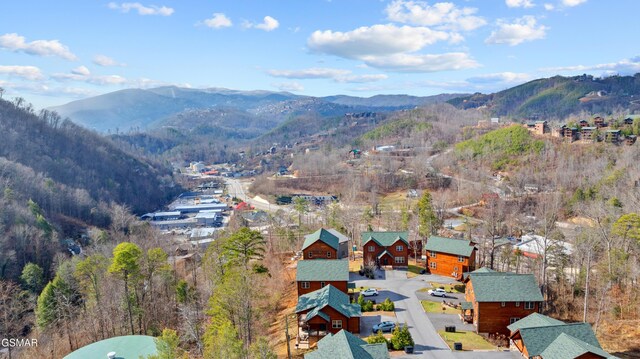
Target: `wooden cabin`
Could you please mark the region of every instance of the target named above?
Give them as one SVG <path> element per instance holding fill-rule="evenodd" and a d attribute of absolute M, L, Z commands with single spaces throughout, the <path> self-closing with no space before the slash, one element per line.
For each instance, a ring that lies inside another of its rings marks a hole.
<path fill-rule="evenodd" d="M 361 235 L 363 246 L 363 261 L 364 265 L 391 266 L 394 268 L 404 268 L 408 267 L 408 257 L 409 249 L 408 232 L 363 232 Z"/>
<path fill-rule="evenodd" d="M 335 230 L 322 228 L 311 234 L 305 236 L 305 240 L 302 249 L 304 259 L 340 259 L 348 257 L 348 238 Z"/>
<path fill-rule="evenodd" d="M 474 242 L 462 239 L 457 239 L 431 236 L 427 241 L 425 248 L 427 257 L 426 264 L 426 269 L 429 273 L 453 277 L 458 280 L 462 280 L 463 273 L 475 270 L 475 261 L 477 249 Z"/>
<path fill-rule="evenodd" d="M 317 259 L 319 260 L 302 260 L 297 262 L 296 280 L 298 297 L 311 292 L 321 289 L 327 285 L 331 285 L 348 295 L 349 267 L 349 263 L 347 259 L 337 260 Z"/>

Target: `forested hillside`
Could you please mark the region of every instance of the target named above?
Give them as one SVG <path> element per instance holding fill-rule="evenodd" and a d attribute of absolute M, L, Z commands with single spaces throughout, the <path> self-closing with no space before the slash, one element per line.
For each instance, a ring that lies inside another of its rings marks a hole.
<path fill-rule="evenodd" d="M 537 79 L 515 87 L 491 94 L 477 94 L 457 98 L 447 101 L 457 107 L 466 109 L 487 107 L 495 116 L 526 117 L 561 118 L 582 112 L 609 114 L 621 108 L 627 108 L 632 111 L 640 108 L 634 94 L 640 93 L 640 73 L 633 76 L 614 76 L 602 78 L 597 78 L 587 75 L 571 77 L 556 76 L 549 78 Z"/>
<path fill-rule="evenodd" d="M 58 239 L 77 236 L 79 229 L 87 225 L 106 227 L 111 224 L 114 208 L 123 205 L 137 212 L 155 209 L 175 192 L 171 172 L 152 162 L 129 154 L 116 147 L 111 141 L 78 126 L 54 113 L 45 110 L 36 115 L 31 105 L 19 98 L 11 102 L 0 99 L 0 204 L 2 208 L 0 247 L 0 278 L 15 278 L 28 262 L 38 263 L 48 274 L 55 252 L 66 249 L 58 243 Z"/>

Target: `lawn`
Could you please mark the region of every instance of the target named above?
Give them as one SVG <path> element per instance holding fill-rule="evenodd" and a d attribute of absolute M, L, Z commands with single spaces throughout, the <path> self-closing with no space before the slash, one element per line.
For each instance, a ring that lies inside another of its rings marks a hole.
<path fill-rule="evenodd" d="M 424 267 L 416 265 L 410 264 L 408 265 L 407 278 L 412 278 L 418 275 L 420 275 L 420 270 L 421 272 L 424 268 Z"/>
<path fill-rule="evenodd" d="M 465 285 L 463 284 L 445 284 L 432 282 L 430 283 L 433 288 L 440 288 L 440 287 L 444 288 L 447 293 L 464 293 L 465 291 Z"/>
<path fill-rule="evenodd" d="M 442 303 L 440 302 L 434 302 L 426 300 L 422 300 L 421 302 L 425 312 L 430 313 L 434 313 L 455 314 L 459 314 L 461 310 L 457 310 L 447 306 L 444 312 L 442 310 Z"/>
<path fill-rule="evenodd" d="M 461 342 L 463 350 L 493 350 L 498 349 L 488 342 L 482 337 L 475 333 L 467 331 L 451 332 L 446 332 L 443 330 L 438 330 L 438 334 L 442 337 L 450 348 L 453 349 L 455 342 Z"/>

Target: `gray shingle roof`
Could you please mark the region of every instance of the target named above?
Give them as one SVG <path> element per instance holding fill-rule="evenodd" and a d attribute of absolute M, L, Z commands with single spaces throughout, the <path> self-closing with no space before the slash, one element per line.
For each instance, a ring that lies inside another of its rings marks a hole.
<path fill-rule="evenodd" d="M 565 333 L 561 333 L 547 348 L 542 351 L 541 356 L 545 359 L 573 359 L 585 354 L 590 353 L 606 358 L 615 358 L 615 357 L 601 349 Z"/>
<path fill-rule="evenodd" d="M 564 322 L 538 313 L 533 313 L 523 318 L 510 325 L 507 327 L 512 333 L 519 329 L 526 328 L 548 326 L 559 325 L 564 324 Z"/>
<path fill-rule="evenodd" d="M 303 295 L 298 298 L 298 302 L 296 306 L 295 312 L 298 313 L 311 309 L 317 308 L 321 309 L 329 306 L 349 318 L 361 316 L 361 309 L 360 305 L 354 303 L 350 303 L 349 296 L 332 285 L 326 285 L 325 287 L 310 293 Z"/>
<path fill-rule="evenodd" d="M 425 251 L 432 251 L 468 257 L 470 257 L 473 252 L 475 248 L 470 241 L 466 240 L 457 239 L 440 237 L 436 236 L 430 236 L 425 246 Z"/>
<path fill-rule="evenodd" d="M 391 246 L 399 239 L 408 245 L 408 231 L 403 231 L 401 232 L 362 232 L 361 236 L 363 245 L 372 240 L 381 246 L 386 247 Z"/>
<path fill-rule="evenodd" d="M 571 324 L 565 324 L 519 329 L 519 333 L 530 357 L 541 355 L 543 351 L 549 347 L 551 343 L 563 333 L 567 334 L 588 344 L 601 349 L 598 341 L 589 323 L 573 323 Z"/>
<path fill-rule="evenodd" d="M 329 334 L 323 338 L 318 343 L 318 350 L 304 355 L 305 359 L 387 359 L 390 357 L 385 343 L 374 344 L 368 344 L 363 340 L 344 330 L 342 330 L 335 335 Z"/>
<path fill-rule="evenodd" d="M 304 250 L 312 244 L 319 240 L 325 243 L 334 249 L 338 250 L 339 246 L 340 238 L 339 238 L 328 230 L 323 228 L 322 228 L 315 232 L 305 236 L 305 240 L 302 249 Z"/>
<path fill-rule="evenodd" d="M 302 260 L 297 262 L 296 281 L 349 281 L 349 265 L 348 260 L 332 260 L 318 259 L 316 260 Z"/>
<path fill-rule="evenodd" d="M 506 272 L 473 272 L 469 274 L 475 296 L 476 302 L 524 302 L 528 301 L 533 302 L 542 302 L 543 298 L 535 278 L 533 274 L 518 274 Z"/>

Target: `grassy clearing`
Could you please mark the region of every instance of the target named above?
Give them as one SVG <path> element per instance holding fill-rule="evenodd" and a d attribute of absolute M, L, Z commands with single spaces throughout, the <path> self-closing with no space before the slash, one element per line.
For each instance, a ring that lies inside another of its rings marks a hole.
<path fill-rule="evenodd" d="M 349 261 L 349 271 L 352 272 L 357 272 L 361 269 L 362 263 L 363 263 L 362 258 L 358 258 L 354 261 L 353 262 L 350 258 Z"/>
<path fill-rule="evenodd" d="M 420 270 L 421 272 L 424 268 L 420 266 L 411 264 L 408 265 L 407 278 L 417 277 L 416 276 L 420 275 Z"/>
<path fill-rule="evenodd" d="M 444 288 L 446 292 L 451 293 L 449 292 L 458 293 L 464 293 L 465 291 L 465 285 L 463 284 L 445 284 L 432 282 L 430 283 L 433 288 Z"/>
<path fill-rule="evenodd" d="M 461 342 L 463 350 L 493 350 L 498 349 L 484 339 L 484 338 L 477 334 L 469 331 L 461 331 L 453 333 L 442 330 L 438 330 L 438 334 L 442 337 L 452 350 L 455 342 Z"/>
<path fill-rule="evenodd" d="M 453 314 L 458 314 L 461 312 L 458 310 L 454 309 L 447 306 L 443 313 L 442 306 L 443 308 L 442 303 L 438 302 L 434 302 L 425 300 L 422 300 L 421 302 L 425 312 L 430 313 Z"/>

